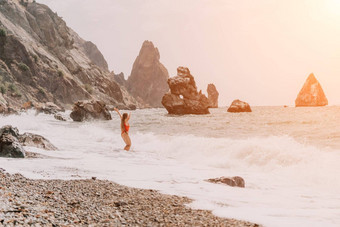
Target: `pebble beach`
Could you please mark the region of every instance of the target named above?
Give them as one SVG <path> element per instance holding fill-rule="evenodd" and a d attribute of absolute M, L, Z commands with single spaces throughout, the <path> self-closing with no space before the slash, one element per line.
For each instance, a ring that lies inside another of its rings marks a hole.
<path fill-rule="evenodd" d="M 154 190 L 145 190 L 127 187 L 105 180 L 90 179 L 82 180 L 33 180 L 26 178 L 19 174 L 10 174 L 1 169 L 0 174 L 0 226 L 250 226 L 260 226 L 253 223 L 232 219 L 228 219 L 216 217 L 209 211 L 192 209 L 187 206 L 191 201 L 190 199 L 183 197 L 162 194 Z"/>

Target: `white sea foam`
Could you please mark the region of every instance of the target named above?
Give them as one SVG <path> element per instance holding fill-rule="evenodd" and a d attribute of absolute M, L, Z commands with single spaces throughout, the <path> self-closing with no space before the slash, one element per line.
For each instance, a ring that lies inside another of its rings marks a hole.
<path fill-rule="evenodd" d="M 179 117 L 167 116 L 162 109 L 133 111 L 131 122 L 132 153 L 123 151 L 124 144 L 120 136 L 119 121 L 117 117 L 108 122 L 95 122 L 81 123 L 56 121 L 52 116 L 42 114 L 37 116 L 32 112 L 18 116 L 0 117 L 0 126 L 8 124 L 18 127 L 21 133 L 30 132 L 43 135 L 60 149 L 56 151 L 45 151 L 35 148 L 27 148 L 27 150 L 48 156 L 42 159 L 0 159 L 0 166 L 12 173 L 19 172 L 30 178 L 60 178 L 64 179 L 96 177 L 106 179 L 130 186 L 157 189 L 167 193 L 187 196 L 196 200 L 190 206 L 197 208 L 211 209 L 216 215 L 247 220 L 271 226 L 340 226 L 340 182 L 338 176 L 340 172 L 340 148 L 337 142 L 331 140 L 340 132 L 340 128 L 332 127 L 329 119 L 320 117 L 320 113 L 311 113 L 308 109 L 304 118 L 296 111 L 305 111 L 298 108 L 282 114 L 275 108 L 255 108 L 254 113 L 246 115 L 231 115 L 220 109 L 207 116 L 185 116 Z M 204 180 L 214 177 L 242 175 L 246 182 L 246 188 L 242 189 L 208 183 Z M 327 116 L 333 109 L 324 109 Z M 331 138 L 327 140 L 330 135 L 324 127 L 331 130 Z M 289 120 L 290 124 L 278 124 Z"/>

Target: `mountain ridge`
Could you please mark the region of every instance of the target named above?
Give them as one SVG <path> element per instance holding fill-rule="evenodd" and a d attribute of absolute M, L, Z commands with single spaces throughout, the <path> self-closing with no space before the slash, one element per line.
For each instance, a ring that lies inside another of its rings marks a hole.
<path fill-rule="evenodd" d="M 113 73 L 109 72 L 108 65 L 102 54 L 92 42 L 83 40 L 77 33 L 67 26 L 65 21 L 45 5 L 34 2 L 21 2 L 17 0 L 0 0 L 0 97 L 0 103 L 19 107 L 27 101 L 40 102 L 53 102 L 61 106 L 68 108 L 78 100 L 99 99 L 110 105 L 120 106 L 122 108 L 128 108 L 132 106 L 143 107 L 140 103 L 135 100 L 124 87 L 115 82 Z"/>

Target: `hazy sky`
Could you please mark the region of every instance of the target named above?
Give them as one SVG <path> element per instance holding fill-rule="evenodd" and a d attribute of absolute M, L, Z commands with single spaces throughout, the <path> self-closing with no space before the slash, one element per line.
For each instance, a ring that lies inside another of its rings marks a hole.
<path fill-rule="evenodd" d="M 251 105 L 294 105 L 295 98 L 309 74 L 313 72 L 321 84 L 331 105 L 340 104 L 340 0 L 191 0 L 39 0 L 40 3 L 45 3 L 55 11 L 82 37 L 95 43 L 104 55 L 111 70 L 117 73 L 124 72 L 126 79 L 130 74 L 132 66 L 144 40 L 151 40 L 160 51 L 161 61 L 172 76 L 176 75 L 176 67 L 188 66 L 195 78 L 199 88 L 206 92 L 207 83 L 214 83 L 220 93 L 219 103 L 223 106 L 229 105 L 234 98 L 246 101 Z"/>

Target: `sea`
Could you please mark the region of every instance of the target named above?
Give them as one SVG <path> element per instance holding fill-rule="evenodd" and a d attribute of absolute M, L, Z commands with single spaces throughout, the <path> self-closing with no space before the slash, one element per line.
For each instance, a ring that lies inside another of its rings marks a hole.
<path fill-rule="evenodd" d="M 59 150 L 47 151 L 32 147 L 26 147 L 27 151 L 41 154 L 42 158 L 30 158 L 20 159 L 0 158 L 0 167 L 11 173 L 20 173 L 29 178 L 36 179 L 87 179 L 93 177 L 113 181 L 120 184 L 133 187 L 158 190 L 162 193 L 190 197 L 194 202 L 187 204 L 190 208 L 211 210 L 216 216 L 245 220 L 268 226 L 340 226 L 340 106 L 294 108 L 296 107 L 253 107 L 251 113 L 228 113 L 226 108 L 210 109 L 211 115 L 187 115 L 181 116 L 169 115 L 165 109 L 143 109 L 131 111 L 130 128 L 130 135 L 132 142 L 132 149 L 128 152 L 123 150 L 125 145 L 121 137 L 119 116 L 112 111 L 112 121 L 74 122 L 70 119 L 65 122 L 54 119 L 53 115 L 36 114 L 33 110 L 19 115 L 0 116 L 0 126 L 9 125 L 17 127 L 21 133 L 28 132 L 39 134 L 50 140 Z M 246 182 L 245 188 L 232 187 L 221 184 L 208 183 L 206 179 L 221 177 L 241 176 Z M 68 117 L 70 112 L 64 112 L 64 116 Z"/>

